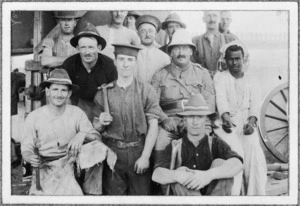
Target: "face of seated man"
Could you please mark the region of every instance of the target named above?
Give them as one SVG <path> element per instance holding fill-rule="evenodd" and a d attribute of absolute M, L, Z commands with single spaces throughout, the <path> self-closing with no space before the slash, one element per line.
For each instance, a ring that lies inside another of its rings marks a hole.
<path fill-rule="evenodd" d="M 189 116 L 186 116 L 184 119 L 186 126 L 188 137 L 188 138 L 192 136 L 199 137 L 203 137 L 205 133 L 205 126 L 207 118 L 207 116 L 203 115 L 193 115 Z"/>
<path fill-rule="evenodd" d="M 46 90 L 46 94 L 48 98 L 49 102 L 49 104 L 54 106 L 57 107 L 61 107 L 65 105 L 67 101 L 67 100 L 71 95 L 71 91 L 67 85 L 55 84 L 51 84 Z"/>

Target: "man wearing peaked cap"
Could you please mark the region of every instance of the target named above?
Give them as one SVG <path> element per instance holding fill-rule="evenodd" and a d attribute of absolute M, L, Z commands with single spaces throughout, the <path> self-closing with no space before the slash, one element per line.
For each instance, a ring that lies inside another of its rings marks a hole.
<path fill-rule="evenodd" d="M 155 165 L 155 169 L 152 178 L 154 181 L 164 185 L 171 184 L 171 190 L 174 195 L 196 196 L 207 195 L 215 195 L 219 196 L 223 195 L 230 196 L 233 183 L 233 177 L 241 171 L 243 167 L 243 159 L 235 152 L 231 150 L 230 146 L 217 136 L 213 135 L 212 136 L 205 134 L 205 126 L 207 119 L 207 115 L 212 113 L 201 94 L 197 94 L 189 97 L 189 99 L 182 104 L 182 111 L 176 114 L 183 117 L 186 130 L 182 134 L 181 139 L 172 141 L 172 145 L 169 145 L 159 157 L 159 161 Z M 171 162 L 175 163 L 170 167 Z"/>
<path fill-rule="evenodd" d="M 48 101 L 47 104 L 35 110 L 29 114 L 25 121 L 23 136 L 21 144 L 22 155 L 25 161 L 30 163 L 35 168 L 41 167 L 40 171 L 40 183 L 42 190 L 37 190 L 36 185 L 36 178 L 32 178 L 32 185 L 29 194 L 34 195 L 83 195 L 83 192 L 74 177 L 74 165 L 71 159 L 76 157 L 79 153 L 84 141 L 92 141 L 101 139 L 99 133 L 95 130 L 85 114 L 80 108 L 67 104 L 67 100 L 71 95 L 71 93 L 77 91 L 79 87 L 73 84 L 66 71 L 60 68 L 56 68 L 50 74 L 48 79 L 41 83 L 41 87 L 45 88 Z M 39 154 L 34 153 L 36 146 L 39 150 Z M 108 149 L 103 143 L 100 149 Z"/>
<path fill-rule="evenodd" d="M 103 138 L 103 142 L 116 153 L 118 159 L 115 166 L 115 171 L 112 173 L 108 167 L 104 167 L 103 176 L 103 187 L 106 195 L 150 195 L 151 170 L 149 167 L 149 162 L 150 156 L 156 141 L 158 124 L 158 119 L 161 111 L 155 90 L 148 83 L 144 83 L 134 77 L 134 71 L 137 65 L 137 57 L 141 48 L 132 45 L 116 44 L 112 44 L 115 48 L 115 63 L 118 73 L 118 77 L 116 81 L 112 82 L 107 90 L 107 96 L 103 90 L 98 91 L 95 97 L 96 109 L 94 120 L 94 126 L 101 134 Z M 108 98 L 109 112 L 105 108 L 105 98 Z"/>
<path fill-rule="evenodd" d="M 60 27 L 60 34 L 52 38 L 47 38 L 43 41 L 42 45 L 42 49 L 41 64 L 46 67 L 51 68 L 59 67 L 68 57 L 78 53 L 77 49 L 71 46 L 70 39 L 74 36 L 73 32 L 78 20 L 81 16 L 81 13 L 74 11 L 55 11 L 54 16 L 57 20 Z"/>
<path fill-rule="evenodd" d="M 173 12 L 175 13 L 170 13 L 162 24 L 162 28 L 167 34 L 169 38 L 169 44 L 172 40 L 172 39 L 174 32 L 180 28 L 186 29 L 186 24 L 182 22 L 181 18 L 180 17 L 177 13 Z M 168 44 L 167 44 L 163 46 L 159 49 L 166 53 L 168 54 L 167 49 Z"/>
<path fill-rule="evenodd" d="M 161 124 L 159 128 L 158 137 L 155 148 L 155 154 L 163 151 L 166 146 L 171 143 L 171 139 L 179 139 L 179 132 L 182 127 L 183 119 L 175 114 L 181 110 L 182 102 L 189 98 L 192 95 L 201 93 L 208 104 L 210 111 L 215 112 L 215 93 L 212 80 L 207 70 L 199 65 L 191 62 L 190 57 L 195 49 L 195 45 L 192 42 L 188 32 L 183 29 L 179 29 L 174 34 L 171 42 L 168 46 L 167 49 L 172 59 L 171 64 L 157 71 L 153 76 L 151 84 L 156 90 L 160 99 L 160 105 L 165 114 L 160 115 Z M 214 115 L 211 113 L 210 117 Z"/>
<path fill-rule="evenodd" d="M 138 31 L 138 34 L 141 40 L 141 44 L 142 49 L 139 53 L 137 61 L 137 66 L 136 77 L 140 80 L 144 82 L 150 82 L 154 73 L 158 70 L 164 67 L 169 64 L 170 64 L 170 60 L 169 56 L 157 48 L 155 46 L 155 38 L 161 27 L 161 24 L 158 18 L 150 15 L 144 15 L 140 16 L 136 22 L 136 27 Z"/>
<path fill-rule="evenodd" d="M 78 35 L 73 37 L 70 42 L 79 52 L 79 53 L 72 56 L 65 60 L 63 66 L 67 71 L 72 81 L 80 87 L 78 91 L 73 93 L 71 97 L 72 104 L 78 106 L 85 111 L 89 119 L 92 120 L 92 113 L 94 105 L 93 100 L 99 86 L 100 86 L 104 83 L 109 83 L 117 78 L 117 72 L 112 59 L 100 53 L 101 50 L 106 47 L 106 42 L 99 34 L 95 27 L 90 23 L 86 23 L 82 30 L 78 32 Z"/>
<path fill-rule="evenodd" d="M 135 30 L 129 29 L 123 25 L 126 16 L 127 16 L 128 12 L 126 11 L 112 11 L 110 12 L 111 14 L 112 20 L 110 24 L 98 26 L 96 27 L 101 36 L 106 40 L 107 44 L 106 48 L 102 51 L 102 53 L 108 56 L 113 59 L 114 59 L 114 48 L 111 44 L 129 44 L 139 46 L 140 44 L 140 40 Z"/>

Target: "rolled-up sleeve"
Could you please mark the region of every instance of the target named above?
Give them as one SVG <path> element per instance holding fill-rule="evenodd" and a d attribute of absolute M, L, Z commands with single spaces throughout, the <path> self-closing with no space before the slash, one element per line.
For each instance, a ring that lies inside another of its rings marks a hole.
<path fill-rule="evenodd" d="M 161 114 L 161 109 L 159 105 L 159 100 L 157 94 L 155 92 L 153 87 L 149 85 L 148 84 L 146 89 L 148 90 L 146 99 L 145 110 L 145 114 L 147 118 L 154 118 L 159 119 L 159 118 Z"/>
<path fill-rule="evenodd" d="M 53 39 L 48 38 L 46 39 L 45 39 L 42 45 L 42 56 L 53 56 L 52 54 L 52 50 L 54 43 Z"/>
<path fill-rule="evenodd" d="M 92 125 L 92 124 L 88 119 L 86 114 L 81 110 L 78 111 L 79 114 L 78 123 L 77 122 L 78 128 L 78 132 L 84 132 L 94 134 L 99 134 L 94 128 Z"/>

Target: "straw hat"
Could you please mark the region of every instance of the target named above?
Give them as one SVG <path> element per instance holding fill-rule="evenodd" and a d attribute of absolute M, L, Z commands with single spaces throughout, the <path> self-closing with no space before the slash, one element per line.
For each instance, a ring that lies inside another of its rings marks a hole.
<path fill-rule="evenodd" d="M 66 70 L 61 68 L 57 68 L 50 72 L 50 77 L 39 85 L 43 88 L 48 87 L 49 87 L 50 84 L 56 84 L 67 85 L 71 86 L 73 92 L 79 89 L 79 86 L 72 84 L 72 82 Z"/>
<path fill-rule="evenodd" d="M 199 93 L 200 94 L 191 95 L 187 101 L 183 101 L 182 108 L 183 106 L 183 112 L 180 112 L 176 114 L 180 116 L 184 116 L 203 115 L 207 115 L 212 114 L 215 112 L 211 112 L 208 105 L 204 99 L 204 97 Z"/>

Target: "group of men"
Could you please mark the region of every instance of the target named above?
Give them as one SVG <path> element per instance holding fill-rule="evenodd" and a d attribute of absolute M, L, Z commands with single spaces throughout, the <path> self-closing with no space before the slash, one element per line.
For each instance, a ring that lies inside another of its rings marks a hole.
<path fill-rule="evenodd" d="M 47 100 L 46 105 L 29 114 L 26 120 L 24 135 L 21 145 L 23 159 L 38 169 L 45 158 L 57 161 L 71 154 L 77 156 L 81 153 L 80 149 L 85 141 L 100 141 L 105 143 L 98 148 L 113 152 L 117 158 L 113 167 L 109 156 L 105 156 L 101 164 L 94 164 L 79 177 L 75 177 L 82 191 L 75 194 L 96 195 L 109 195 L 151 195 L 151 179 L 162 185 L 160 194 L 189 195 L 265 195 L 266 177 L 266 163 L 257 132 L 256 126 L 259 115 L 260 94 L 257 82 L 245 72 L 245 62 L 248 52 L 245 46 L 228 30 L 231 20 L 230 12 L 205 11 L 203 18 L 206 28 L 205 34 L 192 38 L 185 29 L 186 25 L 176 13 L 169 14 L 163 23 L 153 15 L 131 15 L 135 17 L 135 29 L 124 27 L 124 19 L 128 15 L 128 11 L 111 11 L 112 21 L 109 25 L 97 26 L 88 23 L 74 36 L 73 32 L 78 17 L 74 11 L 62 11 L 56 14 L 62 31 L 59 36 L 45 41 L 43 45 L 42 64 L 49 67 L 51 71 L 48 79 L 40 85 L 45 88 Z M 169 38 L 169 42 L 158 49 L 155 37 L 161 29 L 165 30 Z M 49 168 L 42 167 L 39 171 L 46 178 Z M 54 194 L 63 195 L 70 185 L 64 185 L 64 190 Z"/>

